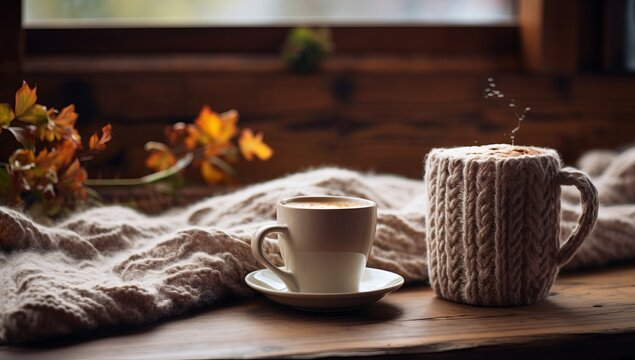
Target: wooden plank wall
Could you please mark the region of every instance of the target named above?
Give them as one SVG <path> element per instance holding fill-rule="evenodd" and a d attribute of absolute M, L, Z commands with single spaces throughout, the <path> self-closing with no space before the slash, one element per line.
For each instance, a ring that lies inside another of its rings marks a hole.
<path fill-rule="evenodd" d="M 181 71 L 177 70 L 84 71 L 71 68 L 46 71 L 27 64 L 26 80 L 37 85 L 42 103 L 61 107 L 72 102 L 76 104 L 80 115 L 79 127 L 86 134 L 105 121 L 114 125 L 114 138 L 108 151 L 87 166 L 92 177 L 123 177 L 143 175 L 146 171 L 143 166 L 145 140 L 163 140 L 162 127 L 177 121 L 192 121 L 203 103 L 218 110 L 237 109 L 241 114 L 240 125 L 265 132 L 265 140 L 275 149 L 275 156 L 268 162 L 243 163 L 239 168 L 243 181 L 248 183 L 272 178 L 309 167 L 330 164 L 365 170 L 394 173 L 416 178 L 421 177 L 423 156 L 433 147 L 509 142 L 508 132 L 516 125 L 506 101 L 484 100 L 483 93 L 490 75 L 508 98 L 514 97 L 521 106 L 529 105 L 532 109 L 517 138 L 519 143 L 558 148 L 567 163 L 572 163 L 584 151 L 594 148 L 615 148 L 635 141 L 635 77 L 586 74 L 559 76 L 529 74 L 518 70 L 431 71 L 413 66 L 379 71 L 329 68 L 317 74 L 301 75 L 289 73 L 276 66 L 254 66 L 232 71 L 200 70 Z M 3 139 L 1 146 L 6 151 L 8 143 Z"/>
<path fill-rule="evenodd" d="M 17 82 L 21 71 L 21 65 L 23 58 L 23 30 L 21 27 L 21 21 L 22 13 L 20 1 L 10 1 L 3 4 L 0 13 L 0 92 L 6 91 L 5 86 Z"/>

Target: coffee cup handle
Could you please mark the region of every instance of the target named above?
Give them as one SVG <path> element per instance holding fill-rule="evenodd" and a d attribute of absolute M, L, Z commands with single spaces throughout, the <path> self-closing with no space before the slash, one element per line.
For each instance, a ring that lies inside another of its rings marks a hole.
<path fill-rule="evenodd" d="M 282 233 L 289 237 L 289 231 L 286 225 L 272 224 L 264 225 L 257 229 L 252 238 L 251 244 L 252 252 L 255 258 L 268 269 L 278 276 L 285 284 L 290 292 L 298 292 L 299 290 L 295 276 L 291 273 L 277 267 L 266 258 L 263 251 L 262 244 L 266 236 L 271 233 Z"/>
<path fill-rule="evenodd" d="M 590 180 L 584 173 L 572 168 L 563 168 L 558 175 L 558 183 L 561 185 L 571 185 L 576 187 L 581 195 L 582 211 L 578 219 L 577 224 L 565 243 L 560 248 L 556 256 L 556 261 L 559 266 L 563 266 L 572 258 L 576 251 L 593 228 L 597 219 L 599 202 L 596 188 Z"/>

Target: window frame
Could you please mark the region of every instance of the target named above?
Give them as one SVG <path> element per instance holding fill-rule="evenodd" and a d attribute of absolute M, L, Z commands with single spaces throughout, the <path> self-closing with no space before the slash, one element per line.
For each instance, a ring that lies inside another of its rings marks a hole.
<path fill-rule="evenodd" d="M 518 0 L 516 7 L 518 14 L 518 25 L 473 26 L 378 26 L 332 27 L 337 57 L 341 54 L 391 54 L 406 60 L 410 54 L 416 54 L 442 62 L 444 57 L 462 58 L 464 62 L 474 57 L 496 61 L 502 57 L 512 58 L 526 70 L 544 73 L 573 73 L 579 71 L 624 71 L 624 47 L 621 41 L 625 30 L 624 12 L 626 8 L 626 0 L 605 3 L 595 1 L 582 4 L 574 0 L 551 1 L 547 0 Z M 34 58 L 44 59 L 49 55 L 61 57 L 112 55 L 146 55 L 188 53 L 219 54 L 223 53 L 262 54 L 278 54 L 290 27 L 164 28 L 55 29 L 31 28 L 24 29 L 21 25 L 22 0 L 9 0 L 0 14 L 6 51 L 0 54 L 1 72 L 16 75 Z"/>
<path fill-rule="evenodd" d="M 279 52 L 289 31 L 293 28 L 289 26 L 269 26 L 261 27 L 115 28 L 25 28 L 25 52 L 27 56 L 54 55 L 102 55 L 125 54 L 133 55 L 148 54 L 200 53 L 211 54 L 217 53 L 274 54 Z M 440 25 L 424 25 L 420 26 L 337 26 L 329 27 L 332 33 L 336 54 L 368 54 L 372 53 L 391 54 L 464 55 L 505 55 L 516 54 L 520 51 L 519 41 L 519 29 L 517 25 L 478 25 L 462 26 Z"/>

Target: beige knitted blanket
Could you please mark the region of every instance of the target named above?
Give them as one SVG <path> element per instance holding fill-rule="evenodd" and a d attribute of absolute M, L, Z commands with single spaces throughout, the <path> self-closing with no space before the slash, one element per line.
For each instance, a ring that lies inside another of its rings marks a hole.
<path fill-rule="evenodd" d="M 52 227 L 41 226 L 20 213 L 4 208 L 0 209 L 0 343 L 32 342 L 61 335 L 147 323 L 196 308 L 212 306 L 224 299 L 252 295 L 242 280 L 247 273 L 261 267 L 251 255 L 250 237 L 255 228 L 275 218 L 275 201 L 288 196 L 319 194 L 347 195 L 374 199 L 378 205 L 378 221 L 376 239 L 368 265 L 399 273 L 410 283 L 426 280 L 424 215 L 425 201 L 423 182 L 392 176 L 366 174 L 335 168 L 325 168 L 297 174 L 243 189 L 234 193 L 210 198 L 184 209 L 175 210 L 158 217 L 149 217 L 123 207 L 103 207 L 79 213 Z M 579 166 L 594 177 L 602 203 L 596 228 L 567 267 L 598 266 L 612 262 L 635 258 L 635 148 L 622 153 L 593 152 L 581 159 Z M 571 230 L 577 217 L 577 193 L 568 190 L 563 193 L 562 220 L 563 237 Z M 275 240 L 266 244 L 266 251 L 273 262 L 281 263 Z"/>

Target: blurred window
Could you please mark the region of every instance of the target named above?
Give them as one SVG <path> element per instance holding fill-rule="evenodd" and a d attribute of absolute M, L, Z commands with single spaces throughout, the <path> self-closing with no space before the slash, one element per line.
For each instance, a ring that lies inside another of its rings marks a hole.
<path fill-rule="evenodd" d="M 626 68 L 631 71 L 635 71 L 635 0 L 630 0 L 627 2 L 626 21 Z"/>
<path fill-rule="evenodd" d="M 179 0 L 23 0 L 23 27 L 28 28 L 133 27 L 172 27 L 231 26 L 338 25 L 426 25 L 443 24 L 472 25 L 510 25 L 516 23 L 515 0 Z"/>

